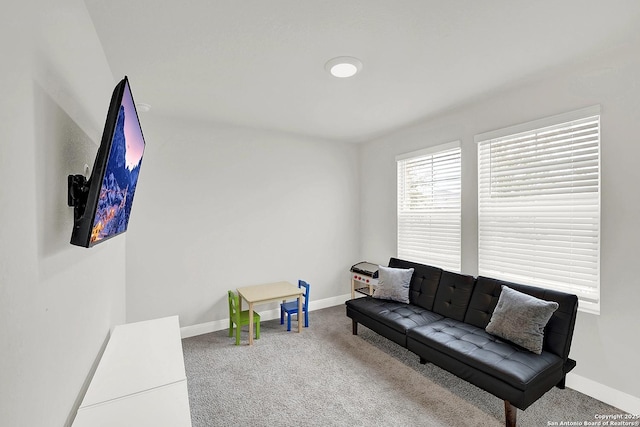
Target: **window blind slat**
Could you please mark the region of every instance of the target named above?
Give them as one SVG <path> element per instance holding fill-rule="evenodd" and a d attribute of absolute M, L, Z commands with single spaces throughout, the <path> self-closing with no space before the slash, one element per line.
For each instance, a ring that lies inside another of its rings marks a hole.
<path fill-rule="evenodd" d="M 537 128 L 515 134 L 501 131 L 491 132 L 504 135 L 491 139 L 476 138 L 478 145 L 478 213 L 479 274 L 524 283 L 548 287 L 578 295 L 582 309 L 599 313 L 600 267 L 600 115 L 592 115 L 561 123 L 553 123 L 553 117 L 545 124 L 536 121 Z"/>
<path fill-rule="evenodd" d="M 415 155 L 408 154 L 397 158 L 398 178 L 398 227 L 397 231 L 398 245 L 398 257 L 409 260 L 425 263 L 454 271 L 460 271 L 461 221 L 461 152 L 459 143 L 445 145 L 441 150 L 436 148 L 420 152 Z"/>

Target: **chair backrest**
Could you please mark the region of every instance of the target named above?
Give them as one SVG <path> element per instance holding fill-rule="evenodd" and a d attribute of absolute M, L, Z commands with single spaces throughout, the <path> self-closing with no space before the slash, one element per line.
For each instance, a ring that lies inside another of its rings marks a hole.
<path fill-rule="evenodd" d="M 303 309 L 305 312 L 308 308 L 309 293 L 310 287 L 309 283 L 306 282 L 302 280 L 299 280 L 298 285 L 299 288 L 304 288 L 303 294 L 302 294 L 304 298 L 303 301 Z"/>
<path fill-rule="evenodd" d="M 229 309 L 229 313 L 230 317 L 235 319 L 238 316 L 239 296 L 232 291 L 230 290 L 228 291 Z"/>

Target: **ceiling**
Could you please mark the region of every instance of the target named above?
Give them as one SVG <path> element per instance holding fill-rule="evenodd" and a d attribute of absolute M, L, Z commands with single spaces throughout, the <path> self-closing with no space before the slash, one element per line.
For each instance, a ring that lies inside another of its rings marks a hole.
<path fill-rule="evenodd" d="M 147 0 L 84 0 L 116 80 L 128 74 L 137 102 L 151 104 L 153 114 L 274 130 L 340 141 L 358 142 L 369 140 L 427 117 L 578 60 L 640 38 L 640 0 L 540 0 L 534 1 L 478 0 L 196 0 L 187 2 Z M 323 65 L 335 56 L 355 56 L 363 62 L 362 72 L 350 79 L 337 79 L 326 72 Z"/>

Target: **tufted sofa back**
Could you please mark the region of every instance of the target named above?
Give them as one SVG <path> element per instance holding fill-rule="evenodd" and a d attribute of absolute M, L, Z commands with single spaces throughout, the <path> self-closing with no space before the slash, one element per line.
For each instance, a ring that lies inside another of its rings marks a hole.
<path fill-rule="evenodd" d="M 489 322 L 498 300 L 503 285 L 538 298 L 559 303 L 559 308 L 554 312 L 545 329 L 543 349 L 561 357 L 566 361 L 568 357 L 577 313 L 578 301 L 576 295 L 479 276 L 477 279 L 472 276 L 445 271 L 439 268 L 390 257 L 389 268 L 415 268 L 411 281 L 409 297 L 410 303 L 450 318 L 461 321 L 484 329 Z"/>
<path fill-rule="evenodd" d="M 422 264 L 412 262 L 395 258 L 390 258 L 388 267 L 395 268 L 401 268 L 405 269 L 414 268 L 414 272 L 411 279 L 409 295 L 410 303 L 419 306 L 428 310 L 433 311 L 434 302 L 443 270 L 439 268 Z"/>
<path fill-rule="evenodd" d="M 456 320 L 463 321 L 475 282 L 475 277 L 446 271 L 439 268 L 395 258 L 390 258 L 388 267 L 405 269 L 414 268 L 414 272 L 411 279 L 409 297 L 410 303 L 442 315 Z"/>
<path fill-rule="evenodd" d="M 436 295 L 433 311 L 444 316 L 462 322 L 465 316 L 475 283 L 475 277 L 446 271 L 443 271 Z"/>

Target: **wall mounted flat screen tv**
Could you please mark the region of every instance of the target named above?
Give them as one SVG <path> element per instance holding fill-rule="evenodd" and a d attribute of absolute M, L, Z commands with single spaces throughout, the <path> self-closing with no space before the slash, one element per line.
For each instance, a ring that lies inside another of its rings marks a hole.
<path fill-rule="evenodd" d="M 68 175 L 68 205 L 74 207 L 74 223 L 70 243 L 82 247 L 91 247 L 127 231 L 130 216 L 145 146 L 145 142 L 128 80 L 126 76 L 114 88 L 101 141 L 90 177 L 86 179 L 84 175 Z"/>

